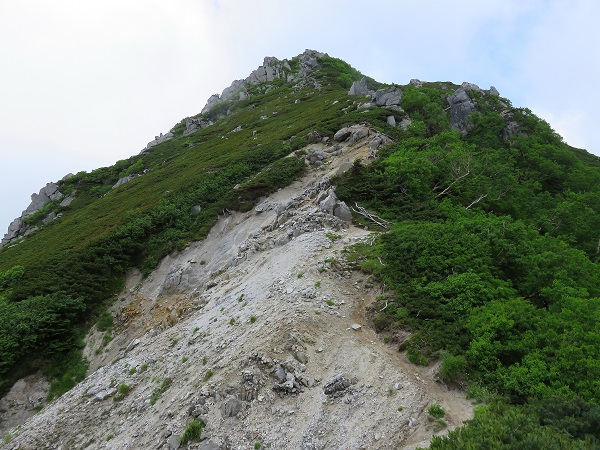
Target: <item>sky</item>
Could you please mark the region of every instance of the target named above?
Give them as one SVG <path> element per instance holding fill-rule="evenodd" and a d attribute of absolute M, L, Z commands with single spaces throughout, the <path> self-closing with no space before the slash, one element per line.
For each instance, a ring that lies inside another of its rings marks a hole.
<path fill-rule="evenodd" d="M 210 95 L 221 92 L 235 79 L 243 79 L 261 64 L 265 56 L 290 59 L 309 48 L 343 60 L 380 82 L 406 84 L 413 78 L 429 81 L 473 82 L 486 89 L 493 85 L 517 107 L 527 107 L 550 124 L 570 144 L 600 156 L 599 104 L 600 50 L 600 0 L 369 0 L 101 0 L 0 0 L 0 237 L 29 204 L 31 194 L 67 174 L 106 166 L 139 153 L 154 136 L 166 132 L 183 118 L 199 113 Z"/>

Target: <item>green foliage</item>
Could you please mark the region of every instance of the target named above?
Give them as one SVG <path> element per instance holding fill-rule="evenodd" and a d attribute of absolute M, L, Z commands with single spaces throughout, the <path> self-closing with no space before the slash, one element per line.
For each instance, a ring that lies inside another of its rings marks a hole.
<path fill-rule="evenodd" d="M 117 388 L 117 393 L 113 396 L 113 400 L 116 402 L 123 400 L 129 393 L 131 389 L 132 388 L 128 385 L 124 383 L 120 383 Z"/>
<path fill-rule="evenodd" d="M 250 318 L 250 323 L 252 323 L 252 324 L 256 322 L 257 318 L 256 316 L 252 315 Z"/>
<path fill-rule="evenodd" d="M 429 448 L 433 450 L 478 449 L 582 449 L 596 448 L 598 442 L 590 440 L 584 441 L 571 439 L 569 435 L 553 427 L 540 424 L 536 417 L 525 413 L 519 408 L 506 406 L 501 404 L 495 404 L 488 408 L 477 408 L 474 420 L 468 421 L 468 426 L 458 428 L 450 432 L 447 437 L 434 437 Z"/>
<path fill-rule="evenodd" d="M 445 412 L 443 408 L 438 404 L 432 404 L 427 410 L 428 413 L 433 417 L 439 419 L 445 416 Z"/>
<path fill-rule="evenodd" d="M 207 381 L 213 376 L 214 372 L 212 369 L 208 369 L 205 374 L 203 378 L 203 381 Z"/>
<path fill-rule="evenodd" d="M 49 365 L 45 373 L 51 381 L 52 380 L 47 398 L 49 400 L 59 397 L 64 393 L 68 391 L 85 378 L 89 364 L 87 360 L 83 358 L 82 351 L 76 348 L 66 353 L 59 353 L 54 355 L 52 359 L 53 364 Z"/>
<path fill-rule="evenodd" d="M 445 354 L 442 359 L 442 362 L 439 369 L 439 375 L 442 380 L 446 382 L 459 382 L 465 378 L 465 374 L 467 367 L 467 363 L 466 358 L 462 355 L 456 356 L 449 354 Z"/>
<path fill-rule="evenodd" d="M 201 434 L 206 425 L 202 420 L 196 418 L 190 422 L 188 424 L 185 429 L 183 434 L 180 439 L 180 444 L 185 444 L 192 441 L 196 441 L 200 440 Z"/>
<path fill-rule="evenodd" d="M 110 329 L 112 329 L 114 321 L 112 316 L 113 315 L 108 312 L 104 312 L 99 318 L 97 324 L 97 329 L 101 331 L 106 331 Z"/>
<path fill-rule="evenodd" d="M 151 395 L 150 404 L 153 405 L 157 402 L 161 395 L 171 386 L 172 382 L 173 381 L 169 378 L 165 378 L 162 382 L 160 386 L 155 389 Z"/>
<path fill-rule="evenodd" d="M 471 92 L 479 112 L 470 117 L 472 128 L 464 138 L 449 128 L 443 85 L 427 84 L 421 88 L 405 86 L 402 106 L 414 122 L 397 143 L 380 151 L 380 158 L 368 166 L 357 164 L 336 181 L 338 197 L 361 205 L 396 224 L 370 246 L 358 244 L 350 258 L 393 290 L 394 296 L 378 300 L 372 308 L 373 324 L 378 331 L 403 329 L 411 332 L 410 340 L 402 345 L 409 359 L 418 365 L 442 355 L 439 377 L 446 382 L 471 382 L 470 393 L 484 400 L 500 399 L 500 408 L 507 408 L 508 416 L 485 413 L 449 439 L 454 445 L 433 448 L 496 448 L 495 442 L 526 448 L 564 448 L 564 441 L 576 448 L 592 438 L 597 412 L 593 406 L 600 396 L 599 386 L 600 334 L 597 327 L 599 298 L 598 231 L 600 227 L 600 175 L 598 159 L 568 147 L 550 127 L 527 110 L 509 108 L 510 118 L 519 124 L 520 132 L 506 140 L 501 138 L 506 122 L 507 101 Z M 523 418 L 524 425 L 515 438 L 510 437 L 513 416 Z"/>

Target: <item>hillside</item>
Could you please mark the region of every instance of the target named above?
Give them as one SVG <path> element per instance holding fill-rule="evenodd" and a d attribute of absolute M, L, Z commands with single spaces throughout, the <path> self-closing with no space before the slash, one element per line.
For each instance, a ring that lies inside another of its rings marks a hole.
<path fill-rule="evenodd" d="M 515 108 L 493 88 L 414 80 L 407 86 L 383 86 L 335 58 L 309 50 L 288 61 L 268 57 L 256 71 L 211 98 L 200 114 L 186 118 L 148 144 L 141 154 L 89 173 L 78 173 L 46 187 L 6 235 L 0 253 L 0 380 L 5 397 L 0 403 L 6 448 L 38 448 L 46 443 L 67 448 L 177 448 L 182 438 L 190 448 L 416 448 L 473 417 L 473 407 L 462 392 L 482 403 L 470 424 L 432 442 L 432 448 L 498 447 L 541 448 L 595 448 L 600 438 L 600 371 L 599 292 L 600 159 L 566 144 L 549 126 L 525 108 Z M 37 410 L 42 410 L 21 426 L 9 430 Z M 192 435 L 204 427 L 198 444 Z"/>

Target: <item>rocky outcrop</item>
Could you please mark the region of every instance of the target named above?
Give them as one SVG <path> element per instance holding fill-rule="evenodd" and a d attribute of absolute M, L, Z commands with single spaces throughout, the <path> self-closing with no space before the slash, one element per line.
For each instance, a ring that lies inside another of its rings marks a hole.
<path fill-rule="evenodd" d="M 138 174 L 133 174 L 119 179 L 116 184 L 112 186 L 112 189 L 114 189 L 130 181 L 139 176 Z"/>
<path fill-rule="evenodd" d="M 331 214 L 345 222 L 352 222 L 352 214 L 349 208 L 346 203 L 338 199 L 333 188 L 327 194 L 323 193 L 317 200 L 319 204 L 319 209 L 327 214 Z M 321 200 L 319 199 L 325 197 Z"/>
<path fill-rule="evenodd" d="M 496 88 L 492 86 L 489 90 L 483 90 L 473 83 L 463 82 L 460 88 L 455 91 L 453 95 L 446 98 L 450 107 L 450 122 L 453 129 L 460 131 L 464 137 L 474 126 L 468 122 L 470 115 L 476 112 L 476 106 L 472 98 L 470 97 L 469 92 L 474 91 L 482 95 L 494 95 L 498 97 L 499 93 Z"/>
<path fill-rule="evenodd" d="M 367 81 L 365 77 L 364 77 L 359 81 L 354 81 L 348 93 L 348 95 L 361 95 L 370 96 L 374 93 L 368 87 Z"/>
<path fill-rule="evenodd" d="M 375 92 L 372 98 L 376 105 L 380 107 L 387 107 L 400 105 L 402 98 L 402 92 L 401 88 L 397 86 L 394 86 L 389 88 L 381 89 Z"/>
<path fill-rule="evenodd" d="M 59 191 L 57 183 L 50 182 L 37 193 L 31 194 L 31 203 L 22 213 L 20 217 L 15 219 L 9 226 L 8 230 L 0 243 L 0 247 L 5 245 L 27 235 L 37 228 L 25 223 L 25 219 L 40 210 L 48 203 L 52 201 L 60 201 L 65 196 Z M 60 216 L 55 214 L 51 218 L 45 217 L 44 224 Z"/>
<path fill-rule="evenodd" d="M 203 120 L 198 117 L 194 117 L 186 119 L 186 128 L 183 132 L 184 136 L 189 134 L 193 132 L 207 127 L 213 124 L 213 122 L 209 120 Z"/>
<path fill-rule="evenodd" d="M 247 77 L 243 80 L 236 80 L 220 94 L 215 94 L 210 97 L 201 112 L 203 114 L 207 113 L 218 104 L 233 98 L 237 95 L 240 100 L 248 98 L 247 87 L 270 82 L 279 79 L 284 79 L 289 83 L 294 83 L 297 88 L 312 86 L 313 87 L 318 87 L 315 80 L 311 75 L 313 70 L 319 66 L 318 59 L 327 54 L 311 50 L 307 50 L 298 56 L 299 68 L 297 73 L 293 73 L 288 59 L 280 60 L 274 57 L 265 57 L 262 65 L 257 68 Z"/>
<path fill-rule="evenodd" d="M 175 136 L 172 132 L 165 133 L 167 134 L 160 133 L 160 135 L 156 136 L 155 135 L 155 139 L 149 142 L 146 147 L 145 150 L 147 150 L 161 143 L 171 139 Z"/>

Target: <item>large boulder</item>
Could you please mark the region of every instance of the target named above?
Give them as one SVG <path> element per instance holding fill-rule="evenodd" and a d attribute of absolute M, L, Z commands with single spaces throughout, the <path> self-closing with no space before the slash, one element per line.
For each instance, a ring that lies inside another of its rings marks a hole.
<path fill-rule="evenodd" d="M 373 100 L 377 106 L 384 107 L 399 105 L 402 99 L 402 91 L 400 87 L 394 85 L 394 87 L 383 89 L 377 90 L 373 96 Z"/>
<path fill-rule="evenodd" d="M 172 132 L 165 133 L 167 134 L 159 133 L 161 134 L 157 136 L 156 135 L 154 140 L 149 142 L 146 147 L 146 151 L 147 150 L 161 143 L 171 139 L 175 136 Z"/>
<path fill-rule="evenodd" d="M 239 400 L 234 397 L 229 397 L 221 406 L 221 412 L 223 417 L 234 417 L 242 410 L 243 404 Z"/>
<path fill-rule="evenodd" d="M 58 200 L 64 196 L 58 191 L 58 185 L 54 183 L 49 183 L 43 188 L 42 188 L 38 194 L 31 194 L 31 202 L 23 214 L 24 217 L 28 216 L 39 210 L 49 202 L 54 200 Z"/>
<path fill-rule="evenodd" d="M 465 87 L 462 86 L 456 90 L 453 95 L 446 97 L 450 107 L 450 121 L 451 127 L 461 132 L 461 134 L 466 135 L 470 129 L 474 126 L 468 122 L 469 116 L 477 110 L 473 101 L 469 96 Z"/>
<path fill-rule="evenodd" d="M 343 142 L 350 137 L 350 136 L 352 132 L 351 128 L 347 127 L 344 127 L 336 132 L 333 137 L 334 140 L 338 142 Z"/>
<path fill-rule="evenodd" d="M 348 95 L 372 95 L 372 91 L 368 89 L 367 81 L 365 77 L 364 77 L 359 81 L 354 81 L 348 93 Z"/>

